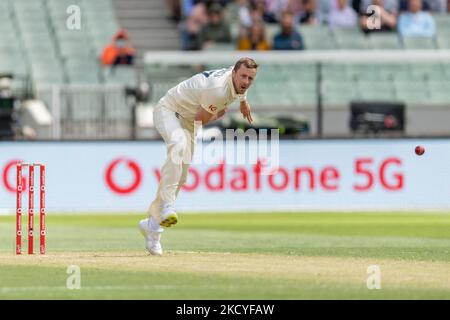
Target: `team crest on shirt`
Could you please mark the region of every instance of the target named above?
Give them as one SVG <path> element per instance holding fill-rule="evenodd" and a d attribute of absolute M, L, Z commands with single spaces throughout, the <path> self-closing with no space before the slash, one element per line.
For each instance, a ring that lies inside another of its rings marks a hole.
<path fill-rule="evenodd" d="M 215 112 L 217 109 L 218 108 L 212 105 L 211 104 L 208 108 L 211 112 Z"/>

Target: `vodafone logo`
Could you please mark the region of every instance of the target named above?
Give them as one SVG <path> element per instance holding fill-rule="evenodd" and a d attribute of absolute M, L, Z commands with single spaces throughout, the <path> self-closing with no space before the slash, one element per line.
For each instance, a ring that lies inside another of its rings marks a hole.
<path fill-rule="evenodd" d="M 105 180 L 108 187 L 115 193 L 122 195 L 128 195 L 134 192 L 138 189 L 141 184 L 142 180 L 142 172 L 140 166 L 133 160 L 125 158 L 118 158 L 110 163 L 107 167 L 105 174 Z M 131 172 L 132 176 L 131 182 L 127 185 L 123 185 L 120 181 L 116 181 L 116 177 L 115 173 L 119 170 L 119 166 L 124 166 Z"/>
<path fill-rule="evenodd" d="M 15 159 L 8 162 L 6 164 L 2 171 L 2 181 L 5 188 L 8 192 L 14 193 L 17 191 L 16 180 L 17 176 L 16 175 L 16 165 L 23 162 L 23 161 Z M 26 179 L 24 176 L 22 179 L 22 187 L 23 185 L 26 189 Z M 19 190 L 22 191 L 24 190 Z"/>

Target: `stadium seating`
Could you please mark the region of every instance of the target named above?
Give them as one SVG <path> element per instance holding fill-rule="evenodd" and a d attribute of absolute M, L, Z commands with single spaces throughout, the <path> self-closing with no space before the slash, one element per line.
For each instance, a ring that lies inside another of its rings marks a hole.
<path fill-rule="evenodd" d="M 236 47 L 237 46 L 233 43 L 215 43 L 213 44 L 212 44 L 205 49 L 205 51 L 231 51 L 235 49 Z"/>
<path fill-rule="evenodd" d="M 338 82 L 339 81 L 345 81 L 349 80 L 350 76 L 349 77 L 348 69 L 346 64 L 323 64 L 321 68 L 321 79 L 325 82 L 334 81 Z"/>
<path fill-rule="evenodd" d="M 349 28 L 338 28 L 332 31 L 326 24 L 313 25 L 297 25 L 297 31 L 303 36 L 306 50 L 327 50 L 346 49 L 361 50 L 374 49 L 378 50 L 383 49 L 392 49 L 396 50 L 401 49 L 421 49 L 450 48 L 450 19 L 448 14 L 435 14 L 434 18 L 436 22 L 438 32 L 436 38 L 421 38 L 412 37 L 403 39 L 395 32 L 379 32 L 366 35 L 361 32 L 357 29 Z M 226 16 L 231 24 L 230 28 L 232 34 L 232 38 L 236 41 L 239 31 L 238 15 L 235 6 L 230 6 L 230 9 L 226 11 Z M 265 27 L 268 40 L 272 42 L 273 38 L 280 29 L 279 25 L 267 23 Z M 235 45 L 214 48 L 217 50 L 233 50 Z"/>
<path fill-rule="evenodd" d="M 125 66 L 116 66 L 118 67 L 107 68 L 103 68 L 102 71 L 105 82 L 111 84 L 120 84 L 124 85 L 133 86 L 137 81 L 137 77 L 135 69 L 133 67 Z"/>
<path fill-rule="evenodd" d="M 434 38 L 424 37 L 404 37 L 402 40 L 403 45 L 405 49 L 416 49 L 414 50 L 421 49 L 430 49 L 428 50 L 436 49 L 436 42 Z"/>
<path fill-rule="evenodd" d="M 110 41 L 115 32 L 119 29 L 111 0 L 0 0 L 0 72 L 12 72 L 18 75 L 29 75 L 39 96 L 51 104 L 50 87 L 54 84 L 73 85 L 73 89 L 105 86 L 100 94 L 80 93 L 79 97 L 68 99 L 65 106 L 61 106 L 61 116 L 79 121 L 100 117 L 108 118 L 112 121 L 130 119 L 130 109 L 117 107 L 121 104 L 126 105 L 123 87 L 136 84 L 138 77 L 136 69 L 128 67 L 102 68 L 98 58 L 102 50 Z M 279 107 L 285 109 L 298 109 L 313 107 L 317 104 L 317 81 L 320 75 L 322 99 L 325 108 L 346 108 L 352 100 L 375 101 L 402 101 L 413 107 L 433 105 L 438 106 L 450 105 L 450 65 L 437 62 L 423 63 L 355 63 L 348 61 L 344 63 L 324 63 L 320 69 L 312 63 L 295 64 L 263 63 L 258 72 L 257 82 L 248 95 L 255 109 Z M 331 30 L 325 25 L 296 25 L 304 40 L 306 50 L 377 50 L 450 49 L 450 15 L 435 15 L 437 34 L 435 38 L 400 38 L 396 32 L 364 34 L 356 29 L 340 28 Z M 170 88 L 199 70 L 191 66 L 145 66 L 145 77 L 152 85 L 152 103 L 156 102 Z M 82 10 L 82 30 L 71 30 L 67 28 L 68 6 L 79 6 Z M 208 49 L 212 51 L 235 51 L 235 44 L 219 44 Z M 238 35 L 237 14 L 230 10 L 233 38 Z M 269 41 L 279 30 L 278 24 L 266 24 Z M 112 113 L 105 113 L 93 105 L 112 106 Z M 224 65 L 207 65 L 206 69 L 222 68 Z"/>
<path fill-rule="evenodd" d="M 353 63 L 349 61 L 345 63 L 326 63 L 321 65 L 322 96 L 324 108 L 345 107 L 353 100 L 368 101 L 401 101 L 412 106 L 422 106 L 450 103 L 450 94 L 447 94 L 450 82 L 450 65 L 439 63 Z M 316 85 L 318 77 L 317 66 L 311 63 L 301 64 L 271 64 L 263 63 L 258 71 L 257 82 L 249 93 L 249 98 L 255 107 L 270 107 L 275 105 L 284 108 L 301 108 L 317 105 L 317 92 Z M 180 67 L 153 67 L 147 66 L 147 72 L 150 80 L 153 84 L 153 101 L 156 102 L 168 89 L 196 72 L 192 69 Z M 208 65 L 205 69 L 214 69 L 223 66 Z"/>
<path fill-rule="evenodd" d="M 430 94 L 430 99 L 429 104 L 434 105 L 444 106 L 448 106 L 448 105 L 450 101 L 450 94 L 449 90 L 450 86 L 450 78 L 447 79 L 449 80 L 443 81 L 430 81 L 428 82 L 428 86 Z"/>
<path fill-rule="evenodd" d="M 358 81 L 358 89 L 360 96 L 360 100 L 373 101 L 395 101 L 395 91 L 393 86 L 391 82 L 377 81 Z"/>
<path fill-rule="evenodd" d="M 305 44 L 305 48 L 308 50 L 332 50 L 337 48 L 333 36 L 328 27 L 319 25 L 319 26 L 306 26 L 298 26 L 297 30 L 302 36 L 304 40 Z"/>
<path fill-rule="evenodd" d="M 298 81 L 305 82 L 309 81 L 314 83 L 317 79 L 317 72 L 318 70 L 316 65 L 314 64 L 303 64 L 299 65 L 296 65 L 291 68 L 282 68 L 282 70 L 286 70 L 285 71 L 290 73 L 292 78 L 293 78 L 293 82 Z"/>
<path fill-rule="evenodd" d="M 438 49 L 450 49 L 450 28 L 447 28 L 449 29 L 442 30 L 438 32 L 436 39 L 436 41 Z"/>
<path fill-rule="evenodd" d="M 67 71 L 68 79 L 70 83 L 83 84 L 99 84 L 101 77 L 99 70 L 98 62 L 90 60 L 82 59 L 82 55 L 76 59 L 69 59 L 65 61 L 65 70 Z"/>
<path fill-rule="evenodd" d="M 378 32 L 380 33 L 374 33 L 367 36 L 368 37 L 369 45 L 372 49 L 381 50 L 387 50 L 385 49 L 396 50 L 401 49 L 401 45 L 397 34 L 393 32 L 386 33 L 382 32 Z"/>
<path fill-rule="evenodd" d="M 35 86 L 50 84 L 57 82 L 83 84 L 102 83 L 103 79 L 101 75 L 98 57 L 104 46 L 110 41 L 112 36 L 118 29 L 117 21 L 114 16 L 111 0 L 99 1 L 67 0 L 37 0 L 33 1 L 21 0 L 7 0 L 0 3 L 0 24 L 2 31 L 0 38 L 0 55 L 5 55 L 7 49 L 7 56 L 26 56 L 26 63 L 20 64 L 13 64 L 8 61 L 0 63 L 0 71 L 6 71 L 5 65 L 19 66 L 11 71 L 23 73 L 29 70 Z M 82 8 L 82 30 L 72 30 L 67 27 L 67 19 L 72 12 L 67 8 L 74 5 Z M 9 55 L 11 51 L 21 52 L 17 55 Z M 85 63 L 79 63 L 81 59 Z"/>
<path fill-rule="evenodd" d="M 128 128 L 131 116 L 124 90 L 124 85 L 135 85 L 137 77 L 133 68 L 119 68 L 113 72 L 109 69 L 105 70 L 100 66 L 99 57 L 102 50 L 110 41 L 119 28 L 112 5 L 112 0 L 98 0 L 94 1 L 78 0 L 0 0 L 0 72 L 12 72 L 17 77 L 30 77 L 36 96 L 44 101 L 51 111 L 57 114 L 65 129 L 64 137 L 76 132 L 83 136 L 99 136 L 98 120 L 128 124 L 122 128 Z M 67 25 L 68 17 L 74 12 L 67 9 L 71 6 L 78 6 L 81 10 L 81 30 L 71 30 Z M 58 111 L 53 109 L 53 85 L 61 85 Z"/>
<path fill-rule="evenodd" d="M 366 38 L 360 30 L 352 28 L 335 28 L 332 33 L 334 37 L 338 49 L 342 49 L 343 50 L 347 49 L 354 50 L 364 50 L 370 48 Z"/>
<path fill-rule="evenodd" d="M 449 30 L 450 28 L 450 16 L 447 14 L 438 14 L 434 15 L 434 20 L 435 20 L 438 31 L 439 32 L 446 29 L 447 30 Z"/>
<path fill-rule="evenodd" d="M 327 81 L 322 83 L 322 91 L 321 89 L 324 107 L 337 107 L 346 106 L 353 100 L 358 98 L 358 92 L 356 84 L 354 81 L 349 81 L 331 82 Z"/>
<path fill-rule="evenodd" d="M 309 82 L 290 82 L 288 86 L 291 93 L 294 105 L 301 108 L 305 107 L 315 107 L 317 103 L 317 86 L 315 82 L 307 81 Z"/>

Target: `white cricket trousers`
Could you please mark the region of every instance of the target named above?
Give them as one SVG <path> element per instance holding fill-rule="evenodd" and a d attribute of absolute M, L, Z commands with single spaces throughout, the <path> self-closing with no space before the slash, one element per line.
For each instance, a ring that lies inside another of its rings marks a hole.
<path fill-rule="evenodd" d="M 160 214 L 163 202 L 173 206 L 181 187 L 186 181 L 189 167 L 192 159 L 195 145 L 194 121 L 189 121 L 183 118 L 173 111 L 158 103 L 153 112 L 153 118 L 155 127 L 162 137 L 167 147 L 167 158 L 161 170 L 161 175 L 156 197 L 150 206 L 148 211 L 149 215 L 154 217 L 159 223 L 160 219 Z"/>

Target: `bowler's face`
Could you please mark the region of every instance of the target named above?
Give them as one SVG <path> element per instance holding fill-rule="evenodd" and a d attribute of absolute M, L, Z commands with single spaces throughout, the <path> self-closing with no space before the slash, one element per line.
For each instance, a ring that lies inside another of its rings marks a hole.
<path fill-rule="evenodd" d="M 241 65 L 239 69 L 236 71 L 233 70 L 233 84 L 234 82 L 235 89 L 238 94 L 244 94 L 247 89 L 251 86 L 256 76 L 256 69 L 252 68 L 248 68 L 244 65 Z"/>

